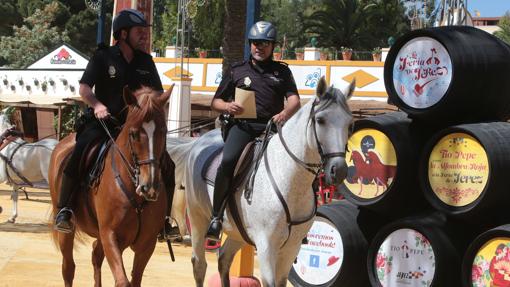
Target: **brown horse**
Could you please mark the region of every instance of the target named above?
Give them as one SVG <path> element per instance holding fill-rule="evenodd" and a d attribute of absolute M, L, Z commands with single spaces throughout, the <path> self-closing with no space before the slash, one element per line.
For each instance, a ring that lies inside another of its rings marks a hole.
<path fill-rule="evenodd" d="M 74 237 L 81 231 L 97 239 L 93 244 L 92 261 L 94 269 L 95 286 L 101 286 L 101 266 L 105 255 L 117 286 L 140 286 L 144 270 L 154 250 L 158 233 L 163 227 L 166 208 L 166 193 L 161 191 L 165 187 L 161 183 L 160 160 L 165 151 L 166 135 L 166 120 L 164 108 L 170 96 L 172 88 L 162 94 L 149 88 L 143 88 L 133 93 L 124 89 L 124 98 L 129 107 L 126 121 L 113 145 L 112 144 L 105 158 L 105 167 L 96 188 L 88 191 L 74 192 L 75 219 L 76 231 L 68 234 L 53 231 L 53 237 L 63 256 L 62 271 L 65 286 L 72 286 L 75 268 L 73 257 L 73 249 Z M 74 134 L 65 138 L 57 145 L 52 154 L 49 171 L 49 183 L 53 208 L 53 218 L 57 211 L 57 203 L 64 163 L 68 159 L 75 142 Z M 131 282 L 127 278 L 121 254 L 128 246 L 135 252 Z"/>

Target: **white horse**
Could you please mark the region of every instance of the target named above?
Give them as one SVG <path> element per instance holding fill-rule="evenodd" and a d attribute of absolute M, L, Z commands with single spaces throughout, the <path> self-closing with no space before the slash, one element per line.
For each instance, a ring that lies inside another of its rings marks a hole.
<path fill-rule="evenodd" d="M 13 189 L 11 197 L 13 201 L 13 212 L 11 218 L 7 221 L 14 223 L 18 215 L 18 194 L 21 189 L 28 186 L 40 188 L 48 188 L 48 171 L 51 154 L 58 141 L 54 139 L 46 139 L 33 143 L 27 143 L 19 137 L 9 143 L 0 150 L 0 182 L 7 182 Z M 12 127 L 4 113 L 0 113 L 0 133 L 4 132 L 8 129 Z"/>
<path fill-rule="evenodd" d="M 318 164 L 325 169 L 327 184 L 339 184 L 346 176 L 345 148 L 347 143 L 349 126 L 353 119 L 347 103 L 354 90 L 354 83 L 350 84 L 344 92 L 332 87 L 327 88 L 325 80 L 321 79 L 317 88 L 317 97 L 302 107 L 269 142 L 255 177 L 252 195 L 247 199 L 244 190 L 233 195 L 238 208 L 243 227 L 248 238 L 256 247 L 260 265 L 263 286 L 286 286 L 288 274 L 292 264 L 298 253 L 302 241 L 311 226 L 315 211 L 315 201 L 311 186 L 315 176 L 315 168 Z M 214 146 L 221 147 L 223 143 L 219 130 L 213 130 L 192 143 L 185 143 L 185 147 L 169 144 L 168 150 L 177 149 L 188 158 L 185 162 L 176 162 L 176 170 L 185 169 L 185 186 L 188 214 L 190 218 L 193 250 L 192 261 L 196 286 L 203 286 L 207 266 L 204 247 L 205 235 L 212 213 L 212 196 L 213 188 L 202 178 L 203 155 L 214 152 Z M 246 242 L 234 221 L 229 207 L 224 218 L 224 231 L 228 236 L 219 252 L 218 265 L 223 287 L 229 286 L 229 269 L 235 254 Z"/>
<path fill-rule="evenodd" d="M 167 137 L 167 150 L 172 160 L 176 164 L 175 175 L 175 186 L 171 212 L 171 216 L 177 223 L 180 233 L 182 237 L 189 233 L 186 222 L 186 203 L 184 187 L 185 185 L 185 170 L 186 166 L 185 164 L 188 155 L 186 152 L 197 138 L 191 137 Z"/>

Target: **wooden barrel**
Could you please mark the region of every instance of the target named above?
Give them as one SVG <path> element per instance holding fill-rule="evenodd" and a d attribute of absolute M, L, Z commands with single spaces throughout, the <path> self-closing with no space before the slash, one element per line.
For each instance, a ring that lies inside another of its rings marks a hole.
<path fill-rule="evenodd" d="M 426 198 L 435 208 L 448 214 L 472 220 L 482 221 L 490 215 L 496 215 L 491 219 L 502 220 L 510 219 L 509 213 L 496 213 L 502 208 L 507 208 L 510 197 L 510 186 L 508 180 L 508 173 L 510 169 L 510 123 L 504 122 L 491 122 L 487 123 L 469 124 L 454 126 L 443 130 L 431 138 L 424 150 L 420 170 L 420 182 Z"/>
<path fill-rule="evenodd" d="M 384 72 L 385 86 L 391 102 L 414 118 L 434 122 L 466 123 L 487 120 L 507 120 L 510 116 L 510 83 L 508 79 L 510 74 L 510 47 L 494 36 L 477 28 L 465 26 L 450 26 L 415 30 L 398 39 L 389 52 L 385 63 Z"/>
<path fill-rule="evenodd" d="M 438 212 L 434 214 L 406 218 L 394 222 L 382 228 L 373 241 L 369 248 L 367 263 L 368 273 L 371 286 L 396 287 L 432 286 L 443 287 L 460 285 L 460 256 L 455 243 L 446 231 L 448 230 L 446 216 Z"/>
<path fill-rule="evenodd" d="M 348 176 L 340 186 L 341 193 L 350 201 L 357 205 L 383 213 L 404 214 L 425 207 L 427 203 L 415 181 L 418 176 L 419 158 L 428 136 L 436 133 L 431 128 L 414 123 L 402 112 L 395 112 L 362 119 L 355 122 L 353 132 L 348 142 L 348 151 L 346 156 L 348 167 Z"/>
<path fill-rule="evenodd" d="M 358 225 L 357 220 L 359 209 L 351 203 L 343 200 L 320 206 L 312 227 L 307 235 L 308 244 L 303 244 L 289 275 L 289 281 L 295 286 L 307 287 L 316 286 L 369 287 L 368 277 L 365 271 L 368 242 Z"/>
<path fill-rule="evenodd" d="M 462 265 L 462 286 L 468 287 L 477 286 L 510 286 L 510 223 L 490 230 L 483 233 L 475 239 L 469 247 L 465 254 Z"/>

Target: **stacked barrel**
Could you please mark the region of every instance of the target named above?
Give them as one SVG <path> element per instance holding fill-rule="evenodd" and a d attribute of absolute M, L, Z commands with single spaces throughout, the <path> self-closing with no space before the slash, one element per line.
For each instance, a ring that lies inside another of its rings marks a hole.
<path fill-rule="evenodd" d="M 510 117 L 510 47 L 490 34 L 472 27 L 452 26 L 411 31 L 392 45 L 385 64 L 385 85 L 391 102 L 404 111 L 357 120 L 348 145 L 348 177 L 339 188 L 348 201 L 319 208 L 317 219 L 323 226 L 314 224 L 291 272 L 290 281 L 296 286 L 382 286 L 386 287 L 409 286 L 510 286 L 510 212 L 506 212 L 510 199 L 510 123 L 506 122 Z"/>

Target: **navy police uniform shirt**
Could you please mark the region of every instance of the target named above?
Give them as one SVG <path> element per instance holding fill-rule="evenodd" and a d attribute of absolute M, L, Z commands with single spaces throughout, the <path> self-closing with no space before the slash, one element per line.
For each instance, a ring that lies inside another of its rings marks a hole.
<path fill-rule="evenodd" d="M 233 101 L 236 87 L 241 89 L 250 90 L 255 92 L 256 102 L 257 120 L 266 122 L 274 116 L 282 111 L 284 107 L 284 99 L 291 93 L 298 95 L 297 88 L 292 73 L 286 64 L 282 62 L 271 61 L 257 65 L 254 65 L 250 59 L 246 61 L 233 64 L 225 74 L 213 98 L 220 98 L 227 102 Z"/>
<path fill-rule="evenodd" d="M 111 47 L 99 48 L 91 58 L 81 79 L 80 83 L 95 87 L 95 95 L 98 100 L 106 106 L 111 114 L 123 123 L 126 116 L 125 107 L 126 105 L 123 98 L 123 89 L 127 84 L 131 90 L 135 90 L 139 88 L 143 85 L 158 90 L 163 90 L 162 84 L 151 56 L 149 54 L 139 51 L 135 51 L 133 58 L 129 64 L 123 56 L 119 47 L 116 45 Z"/>

